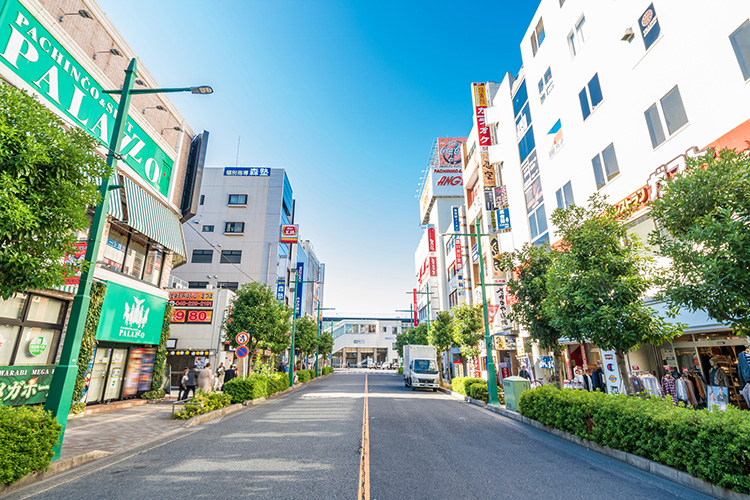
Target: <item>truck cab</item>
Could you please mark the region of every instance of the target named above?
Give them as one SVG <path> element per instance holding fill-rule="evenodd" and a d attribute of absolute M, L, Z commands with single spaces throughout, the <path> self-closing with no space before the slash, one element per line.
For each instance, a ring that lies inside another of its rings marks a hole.
<path fill-rule="evenodd" d="M 415 390 L 418 388 L 430 388 L 434 391 L 437 391 L 439 384 L 439 374 L 436 356 L 436 349 L 432 346 L 426 346 L 408 345 L 404 347 L 404 378 L 405 386 Z"/>

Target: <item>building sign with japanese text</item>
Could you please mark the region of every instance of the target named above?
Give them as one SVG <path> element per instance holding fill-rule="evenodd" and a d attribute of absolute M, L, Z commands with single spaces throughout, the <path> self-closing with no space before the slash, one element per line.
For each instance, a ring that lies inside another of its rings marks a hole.
<path fill-rule="evenodd" d="M 45 402 L 51 383 L 55 365 L 21 365 L 19 366 L 6 366 L 0 367 L 0 404 L 10 406 L 30 404 L 40 404 Z"/>
<path fill-rule="evenodd" d="M 225 167 L 223 174 L 225 176 L 243 176 L 247 177 L 270 176 L 270 167 Z"/>

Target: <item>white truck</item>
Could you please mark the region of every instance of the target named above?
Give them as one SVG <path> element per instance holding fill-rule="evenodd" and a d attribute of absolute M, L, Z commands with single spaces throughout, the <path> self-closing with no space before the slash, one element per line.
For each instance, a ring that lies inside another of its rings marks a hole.
<path fill-rule="evenodd" d="M 430 388 L 435 392 L 439 386 L 438 379 L 439 374 L 438 369 L 436 349 L 434 346 L 420 345 L 405 345 L 403 349 L 404 355 L 403 373 L 405 386 L 415 390 L 418 388 Z"/>

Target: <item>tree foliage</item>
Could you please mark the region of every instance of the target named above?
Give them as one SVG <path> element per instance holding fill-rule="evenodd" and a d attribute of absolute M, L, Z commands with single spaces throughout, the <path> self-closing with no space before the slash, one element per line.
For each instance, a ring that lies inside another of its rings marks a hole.
<path fill-rule="evenodd" d="M 715 156 L 712 150 L 702 157 L 686 159 L 687 170 L 662 184 L 662 197 L 651 204 L 651 214 L 661 231 L 652 233 L 650 241 L 659 248 L 657 253 L 671 260 L 671 266 L 660 281 L 664 288 L 664 296 L 672 307 L 684 306 L 691 310 L 704 310 L 715 320 L 729 324 L 738 332 L 750 330 L 750 209 L 750 150 L 740 152 L 725 149 Z"/>
<path fill-rule="evenodd" d="M 552 325 L 551 319 L 544 306 L 549 294 L 547 286 L 547 275 L 557 255 L 546 246 L 541 247 L 525 244 L 519 252 L 503 254 L 502 261 L 503 266 L 513 278 L 508 281 L 508 291 L 517 298 L 510 311 L 509 318 L 518 323 L 528 331 L 530 336 L 541 348 L 553 350 L 555 361 L 556 382 L 559 387 L 562 383 L 562 364 L 561 347 L 559 343 L 560 331 Z"/>
<path fill-rule="evenodd" d="M 109 174 L 106 164 L 94 151 L 96 144 L 95 139 L 79 128 L 66 129 L 65 124 L 39 102 L 22 90 L 0 83 L 0 297 L 5 299 L 18 292 L 31 289 L 44 289 L 64 284 L 64 276 L 75 274 L 75 267 L 65 262 L 65 253 L 73 253 L 73 244 L 77 241 L 76 232 L 89 228 L 88 208 L 96 205 L 99 198 L 97 180 Z"/>
<path fill-rule="evenodd" d="M 442 380 L 443 368 L 443 358 L 442 353 L 448 351 L 453 344 L 453 318 L 450 312 L 440 310 L 437 314 L 437 319 L 431 323 L 430 329 L 428 333 L 428 339 L 429 345 L 435 346 L 438 354 L 437 358 L 439 366 L 439 376 Z"/>
<path fill-rule="evenodd" d="M 396 341 L 396 349 L 400 357 L 403 357 L 403 347 L 406 345 L 428 345 L 428 331 L 426 322 L 414 327 L 397 334 Z"/>
<path fill-rule="evenodd" d="M 453 341 L 460 349 L 465 356 L 478 356 L 479 352 L 477 348 L 479 341 L 483 339 L 484 335 L 483 313 L 481 303 L 474 306 L 463 304 L 459 304 L 452 309 L 453 313 Z"/>
<path fill-rule="evenodd" d="M 320 356 L 326 357 L 332 353 L 334 342 L 333 338 L 330 332 L 325 331 L 321 331 L 318 341 L 318 348 Z"/>
<path fill-rule="evenodd" d="M 223 327 L 227 339 L 233 347 L 237 347 L 235 336 L 241 332 L 246 332 L 249 336 L 248 347 L 251 353 L 256 349 L 269 349 L 273 352 L 278 353 L 289 347 L 290 340 L 286 333 L 290 331 L 292 310 L 287 306 L 279 303 L 275 298 L 275 294 L 267 285 L 257 282 L 243 284 L 237 291 L 235 299 L 232 303 L 230 312 L 224 320 Z"/>
<path fill-rule="evenodd" d="M 307 316 L 301 316 L 295 320 L 295 348 L 299 350 L 303 355 L 304 359 L 314 354 L 317 348 L 318 342 L 317 333 L 318 335 L 318 328 L 316 322 L 311 318 Z"/>
<path fill-rule="evenodd" d="M 624 358 L 626 352 L 642 344 L 661 344 L 679 334 L 680 326 L 668 323 L 643 302 L 644 294 L 653 284 L 650 274 L 649 258 L 641 253 L 642 246 L 636 238 L 626 235 L 625 225 L 612 206 L 606 203 L 605 198 L 595 194 L 590 198 L 588 207 L 574 206 L 567 210 L 556 209 L 551 218 L 563 239 L 563 251 L 555 260 L 548 273 L 547 283 L 549 295 L 544 304 L 552 326 L 564 336 L 579 342 L 591 342 L 603 349 L 616 350 L 621 376 L 631 394 L 632 392 Z"/>

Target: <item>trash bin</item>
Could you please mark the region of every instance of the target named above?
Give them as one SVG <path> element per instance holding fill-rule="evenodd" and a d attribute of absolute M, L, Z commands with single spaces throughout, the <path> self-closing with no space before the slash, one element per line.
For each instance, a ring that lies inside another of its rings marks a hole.
<path fill-rule="evenodd" d="M 528 379 L 516 376 L 503 378 L 503 387 L 505 398 L 505 407 L 509 410 L 518 411 L 518 401 L 519 403 L 521 393 L 530 389 L 530 383 Z"/>

